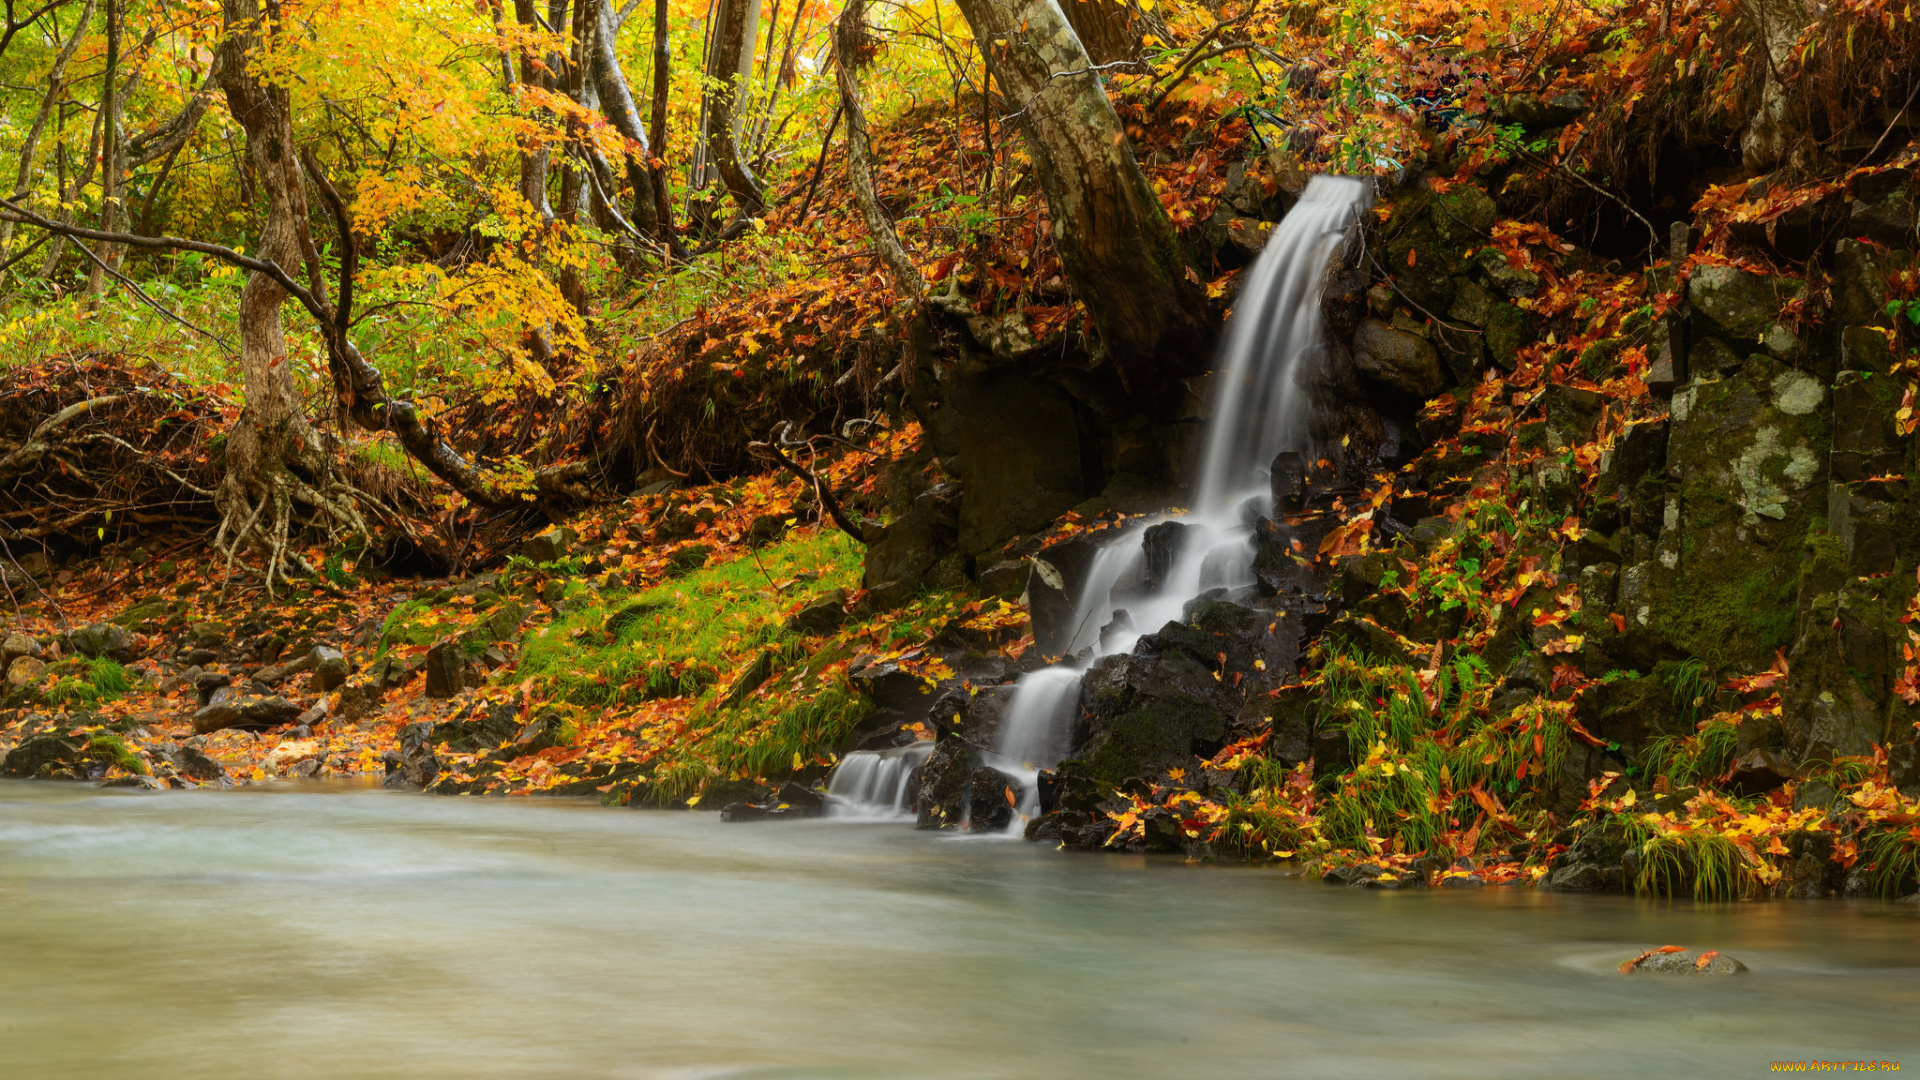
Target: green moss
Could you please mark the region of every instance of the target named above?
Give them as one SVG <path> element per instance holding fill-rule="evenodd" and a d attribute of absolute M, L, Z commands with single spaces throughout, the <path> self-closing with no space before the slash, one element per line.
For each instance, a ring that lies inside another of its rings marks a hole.
<path fill-rule="evenodd" d="M 127 745 L 119 736 L 110 734 L 94 734 L 86 744 L 86 753 L 97 760 L 103 760 L 133 775 L 149 775 L 150 771 L 144 760 Z"/>
<path fill-rule="evenodd" d="M 768 546 L 755 554 L 701 569 L 639 593 L 581 594 L 585 603 L 523 641 L 519 674 L 539 679 L 564 700 L 583 705 L 630 704 L 659 697 L 700 695 L 770 644 L 778 643 L 776 670 L 806 658 L 808 651 L 801 639 L 783 639 L 784 611 L 800 593 L 777 591 L 769 582 L 811 578 L 815 588 L 858 586 L 859 554 L 851 540 L 836 532 L 825 532 Z"/>
<path fill-rule="evenodd" d="M 1656 608 L 1656 620 L 1665 637 L 1698 653 L 1701 659 L 1716 670 L 1744 670 L 1752 667 L 1756 657 L 1771 656 L 1776 649 L 1792 646 L 1796 576 L 1778 574 L 1776 569 L 1764 563 L 1743 572 L 1730 568 L 1726 575 L 1697 572 L 1682 575 L 1674 582 L 1670 599 Z"/>

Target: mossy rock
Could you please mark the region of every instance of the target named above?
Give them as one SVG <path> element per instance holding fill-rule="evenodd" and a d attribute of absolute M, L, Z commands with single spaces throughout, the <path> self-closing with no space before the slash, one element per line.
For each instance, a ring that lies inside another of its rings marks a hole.
<path fill-rule="evenodd" d="M 1792 645 L 1796 594 L 1803 563 L 1803 546 L 1826 502 L 1828 427 L 1824 389 L 1808 375 L 1757 357 L 1738 373 L 1723 379 L 1697 380 L 1675 396 L 1667 466 L 1672 477 L 1654 561 L 1623 574 L 1620 605 L 1634 632 L 1650 635 L 1653 652 L 1699 657 L 1718 671 L 1759 671 L 1770 665 L 1775 650 Z"/>
<path fill-rule="evenodd" d="M 1386 264 L 1395 270 L 1395 283 L 1410 300 L 1434 312 L 1449 309 L 1458 288 L 1452 275 L 1464 262 L 1467 250 L 1484 240 L 1496 217 L 1495 205 L 1485 193 L 1469 185 L 1457 185 L 1443 196 L 1423 188 L 1399 198 L 1387 223 Z"/>
<path fill-rule="evenodd" d="M 1510 371 L 1517 366 L 1519 352 L 1536 339 L 1530 315 L 1512 303 L 1497 303 L 1490 309 L 1485 336 L 1486 346 L 1495 363 Z"/>

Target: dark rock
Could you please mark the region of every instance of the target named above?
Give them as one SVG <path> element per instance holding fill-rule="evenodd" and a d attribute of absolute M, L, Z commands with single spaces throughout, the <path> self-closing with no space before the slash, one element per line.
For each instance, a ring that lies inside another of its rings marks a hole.
<path fill-rule="evenodd" d="M 810 602 L 796 613 L 788 623 L 788 631 L 808 635 L 828 634 L 839 628 L 846 618 L 844 608 L 848 594 L 842 589 L 834 589 Z"/>
<path fill-rule="evenodd" d="M 1274 514 L 1279 515 L 1297 512 L 1305 508 L 1307 496 L 1306 481 L 1308 469 L 1304 456 L 1296 451 L 1284 451 L 1276 455 L 1270 466 L 1270 489 Z"/>
<path fill-rule="evenodd" d="M 1509 371 L 1517 366 L 1519 352 L 1534 341 L 1535 333 L 1531 319 L 1525 311 L 1514 304 L 1501 302 L 1494 305 L 1490 313 L 1484 337 L 1487 349 L 1494 362 Z M 1505 267 L 1504 260 L 1497 264 Z"/>
<path fill-rule="evenodd" d="M 1147 528 L 1142 538 L 1142 549 L 1145 562 L 1145 587 L 1150 594 L 1159 592 L 1186 543 L 1189 526 L 1179 521 L 1166 521 Z"/>
<path fill-rule="evenodd" d="M 1726 265 L 1705 265 L 1694 268 L 1688 283 L 1688 298 L 1696 315 L 1714 332 L 1735 343 L 1753 343 L 1778 319 L 1782 305 L 1799 292 L 1800 282 L 1766 278 L 1749 271 Z"/>
<path fill-rule="evenodd" d="M 1374 863 L 1362 862 L 1344 866 L 1329 868 L 1322 873 L 1322 881 L 1327 884 L 1346 886 L 1360 886 L 1368 882 L 1375 881 L 1385 876 L 1397 882 L 1398 876 L 1388 867 Z"/>
<path fill-rule="evenodd" d="M 1624 863 L 1629 847 L 1625 838 L 1616 832 L 1600 828 L 1592 828 L 1579 835 L 1569 847 L 1553 860 L 1541 887 L 1550 891 L 1618 893 L 1628 891 L 1630 885 Z"/>
<path fill-rule="evenodd" d="M 321 693 L 328 693 L 344 684 L 349 674 L 349 668 L 343 654 L 337 649 L 323 645 L 316 645 L 307 656 L 312 673 L 309 684 L 312 690 Z"/>
<path fill-rule="evenodd" d="M 1403 645 L 1386 629 L 1370 618 L 1343 613 L 1330 622 L 1321 639 L 1326 644 L 1339 647 L 1381 663 L 1412 663 L 1412 658 Z"/>
<path fill-rule="evenodd" d="M 1352 347 L 1353 366 L 1362 374 L 1376 383 L 1417 398 L 1431 397 L 1446 385 L 1446 377 L 1437 352 L 1431 343 L 1416 335 L 1395 329 L 1376 318 L 1363 321 L 1355 332 Z"/>
<path fill-rule="evenodd" d="M 1860 657 L 1848 655 L 1843 636 L 1845 622 L 1836 600 L 1817 603 L 1802 624 L 1803 630 L 1788 658 L 1790 676 L 1781 694 L 1781 724 L 1787 748 L 1799 760 L 1823 761 L 1842 756 L 1872 755 L 1876 744 L 1884 744 L 1884 722 L 1874 702 L 1864 692 L 1854 674 Z"/>
<path fill-rule="evenodd" d="M 459 642 L 450 640 L 438 643 L 429 650 L 425 659 L 426 681 L 425 693 L 428 698 L 444 699 L 456 696 L 472 681 L 477 683 L 477 679 L 470 680 L 468 669 L 470 665 Z"/>
<path fill-rule="evenodd" d="M 1791 899 L 1818 899 L 1832 894 L 1841 887 L 1842 869 L 1832 858 L 1836 841 L 1834 833 L 1817 830 L 1790 833 L 1783 841 L 1789 852 L 1782 865 L 1783 875 L 1776 888 L 1778 894 Z"/>
<path fill-rule="evenodd" d="M 933 684 L 892 662 L 876 661 L 870 657 L 857 658 L 848 668 L 847 677 L 857 691 L 881 708 L 909 711 L 926 709 L 932 702 Z"/>
<path fill-rule="evenodd" d="M 577 536 L 570 528 L 556 528 L 530 538 L 522 543 L 519 550 L 521 556 L 536 564 L 552 563 L 570 554 Z"/>
<path fill-rule="evenodd" d="M 1026 589 L 1031 566 L 1023 560 L 1001 559 L 980 572 L 976 582 L 979 592 L 984 596 L 1014 600 Z"/>
<path fill-rule="evenodd" d="M 454 751 L 473 753 L 493 750 L 517 736 L 523 727 L 517 706 L 509 702 L 496 705 L 479 715 L 463 720 L 450 721 L 433 725 L 430 734 L 431 743 L 444 744 Z"/>
<path fill-rule="evenodd" d="M 133 658 L 133 637 L 126 629 L 112 623 L 94 623 L 68 634 L 68 642 L 74 652 L 87 657 L 104 657 L 123 662 Z"/>
<path fill-rule="evenodd" d="M 1016 812 L 1018 793 L 1006 775 L 991 767 L 982 766 L 973 771 L 967 787 L 967 830 L 974 832 L 1002 832 L 1009 826 Z"/>
<path fill-rule="evenodd" d="M 1271 223 L 1245 218 L 1234 218 L 1229 221 L 1225 230 L 1227 244 L 1243 258 L 1250 260 L 1258 256 L 1272 233 L 1273 227 Z"/>
<path fill-rule="evenodd" d="M 1796 770 L 1792 762 L 1783 754 L 1773 750 L 1762 748 L 1749 752 L 1735 762 L 1727 778 L 1727 784 L 1735 791 L 1744 795 L 1762 794 L 1779 787 L 1791 780 Z"/>
<path fill-rule="evenodd" d="M 770 796 L 757 801 L 735 801 L 723 806 L 720 817 L 723 822 L 737 822 L 757 820 L 802 819 L 823 816 L 826 810 L 826 798 L 819 793 L 789 780 Z"/>
<path fill-rule="evenodd" d="M 166 758 L 178 774 L 199 782 L 220 782 L 227 779 L 226 772 L 219 763 L 196 747 L 183 746 L 164 753 Z"/>
<path fill-rule="evenodd" d="M 391 788 L 423 789 L 432 784 L 443 772 L 443 765 L 434 752 L 432 733 L 434 726 L 426 721 L 407 725 L 400 733 L 398 752 L 389 752 L 385 760 L 386 770 L 384 785 Z"/>
<path fill-rule="evenodd" d="M 1090 538 L 1078 537 L 1046 547 L 1033 556 L 1034 571 L 1026 583 L 1026 599 L 1037 650 L 1044 655 L 1059 655 L 1067 652 L 1079 628 L 1076 601 L 1084 586 L 1087 572 L 1102 545 Z M 1048 579 L 1050 575 L 1038 568 L 1043 562 L 1059 582 L 1058 588 Z"/>
<path fill-rule="evenodd" d="M 957 541 L 962 552 L 976 557 L 995 549 L 1012 536 L 1035 532 L 1092 494 L 1083 464 L 1081 424 L 1071 397 L 1054 385 L 1010 370 L 953 379 L 946 405 L 955 415 L 965 493 L 959 504 Z"/>
<path fill-rule="evenodd" d="M 265 730 L 292 722 L 299 716 L 301 709 L 283 697 L 233 692 L 229 687 L 216 692 L 210 704 L 203 707 L 193 715 L 195 733 L 204 734 L 227 728 L 245 730 Z"/>
<path fill-rule="evenodd" d="M 1703 952 L 1691 950 L 1655 952 L 1622 969 L 1631 974 L 1702 975 L 1725 976 L 1747 973 L 1748 968 L 1738 960 L 1715 952 L 1710 958 Z"/>
<path fill-rule="evenodd" d="M 13 748 L 0 762 L 0 776 L 31 779 L 86 779 L 88 758 L 83 746 L 61 735 L 44 734 L 31 737 Z"/>
<path fill-rule="evenodd" d="M 1313 734 L 1318 721 L 1320 700 L 1316 692 L 1297 684 L 1279 689 L 1274 697 L 1271 718 L 1271 736 L 1266 748 L 1267 756 L 1290 769 L 1314 756 Z"/>

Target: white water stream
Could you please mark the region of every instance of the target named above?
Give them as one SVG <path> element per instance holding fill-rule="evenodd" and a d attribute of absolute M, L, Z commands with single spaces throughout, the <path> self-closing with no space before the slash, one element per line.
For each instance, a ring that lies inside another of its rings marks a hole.
<path fill-rule="evenodd" d="M 1192 512 L 1145 520 L 1121 532 L 1095 554 L 1075 603 L 1072 638 L 1065 652 L 1078 660 L 1021 677 L 989 762 L 1019 784 L 1023 796 L 1010 830 L 1019 833 L 1037 809 L 1036 771 L 1053 767 L 1066 755 L 1084 667 L 1100 657 L 1130 651 L 1139 638 L 1181 618 L 1188 602 L 1214 588 L 1236 589 L 1252 584 L 1250 532 L 1253 515 L 1271 515 L 1270 465 L 1280 452 L 1310 450 L 1301 378 L 1322 344 L 1321 290 L 1329 262 L 1369 197 L 1366 185 L 1355 179 L 1323 176 L 1312 178 L 1297 204 L 1278 225 L 1244 281 L 1230 318 L 1213 389 L 1214 413 L 1193 491 L 1197 495 Z M 856 751 L 837 769 L 829 789 L 848 810 L 868 814 L 907 807 L 852 802 L 856 781 L 880 766 L 874 754 Z M 1186 529 L 1159 581 L 1148 581 L 1146 530 L 1164 521 L 1179 521 Z M 908 798 L 903 781 L 896 798 Z"/>

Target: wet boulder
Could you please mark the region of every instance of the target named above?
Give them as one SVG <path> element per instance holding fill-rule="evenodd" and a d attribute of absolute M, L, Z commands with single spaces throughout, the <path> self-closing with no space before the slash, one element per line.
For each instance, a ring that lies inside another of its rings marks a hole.
<path fill-rule="evenodd" d="M 1638 958 L 1624 962 L 1620 968 L 1623 973 L 1641 975 L 1681 975 L 1726 976 L 1744 974 L 1749 970 L 1742 962 L 1713 950 L 1661 949 L 1647 951 Z"/>
<path fill-rule="evenodd" d="M 235 693 L 228 687 L 216 693 L 212 701 L 194 714 L 193 725 L 197 734 L 207 734 L 221 729 L 264 730 L 293 722 L 302 712 L 299 706 L 278 695 Z"/>
<path fill-rule="evenodd" d="M 1145 588 L 1150 593 L 1160 592 L 1190 538 L 1191 526 L 1179 521 L 1166 521 L 1149 527 L 1142 536 L 1142 549 L 1145 565 Z"/>
<path fill-rule="evenodd" d="M 427 722 L 418 722 L 403 728 L 400 734 L 398 751 L 391 751 L 386 754 L 384 787 L 419 790 L 433 783 L 444 770 L 443 764 L 435 753 L 432 732 L 434 725 Z"/>
<path fill-rule="evenodd" d="M 134 654 L 133 636 L 123 627 L 107 622 L 100 622 L 72 631 L 68 636 L 68 642 L 73 651 L 87 657 L 104 657 L 123 662 L 132 659 Z"/>
<path fill-rule="evenodd" d="M 1265 692 L 1268 671 L 1291 671 L 1298 637 L 1281 632 L 1281 622 L 1271 614 L 1217 601 L 1203 601 L 1190 610 L 1189 619 L 1141 638 L 1132 653 L 1101 658 L 1087 671 L 1082 694 L 1082 710 L 1073 741 L 1073 761 L 1061 764 L 1061 775 L 1086 777 L 1109 788 L 1130 777 L 1154 775 L 1170 767 L 1190 767 L 1195 756 L 1210 757 L 1225 743 L 1242 706 L 1252 694 Z"/>
<path fill-rule="evenodd" d="M 1417 398 L 1425 398 L 1439 392 L 1446 384 L 1446 375 L 1437 351 L 1429 341 L 1415 334 L 1395 328 L 1377 319 L 1363 320 L 1355 333 L 1352 344 L 1353 367 L 1375 384 Z"/>
<path fill-rule="evenodd" d="M 31 737 L 15 747 L 0 760 L 0 776 L 27 779 L 86 779 L 89 759 L 84 746 L 62 735 L 44 734 Z"/>
<path fill-rule="evenodd" d="M 1583 833 L 1550 864 L 1548 873 L 1540 886 L 1550 891 L 1572 892 L 1617 893 L 1628 891 L 1630 887 L 1625 861 L 1630 845 L 1617 830 L 1593 828 Z"/>
<path fill-rule="evenodd" d="M 1047 546 L 1034 554 L 1029 562 L 1032 571 L 1024 575 L 1026 586 L 1026 602 L 1038 651 L 1047 655 L 1060 655 L 1068 649 L 1078 629 L 1076 603 L 1084 588 L 1088 573 L 1103 544 L 1096 538 L 1081 536 Z"/>
<path fill-rule="evenodd" d="M 721 810 L 720 818 L 724 822 L 740 822 L 762 820 L 792 820 L 820 817 L 826 813 L 827 802 L 824 795 L 800 784 L 790 781 L 784 783 L 769 796 L 753 801 L 737 801 L 726 804 Z"/>
<path fill-rule="evenodd" d="M 946 829 L 966 826 L 971 820 L 969 812 L 977 774 L 983 769 L 992 772 L 985 755 L 999 745 L 1001 729 L 1017 688 L 1011 685 L 978 688 L 971 693 L 958 692 L 941 696 L 931 713 L 939 736 L 911 789 L 918 829 Z"/>
<path fill-rule="evenodd" d="M 1017 810 L 1019 792 L 1007 775 L 994 768 L 985 766 L 974 769 L 967 786 L 966 827 L 971 832 L 1003 832 L 1010 825 Z"/>
<path fill-rule="evenodd" d="M 320 693 L 326 693 L 338 688 L 345 683 L 349 674 L 349 667 L 343 654 L 337 649 L 323 645 L 315 645 L 308 655 L 310 671 L 310 689 Z"/>

